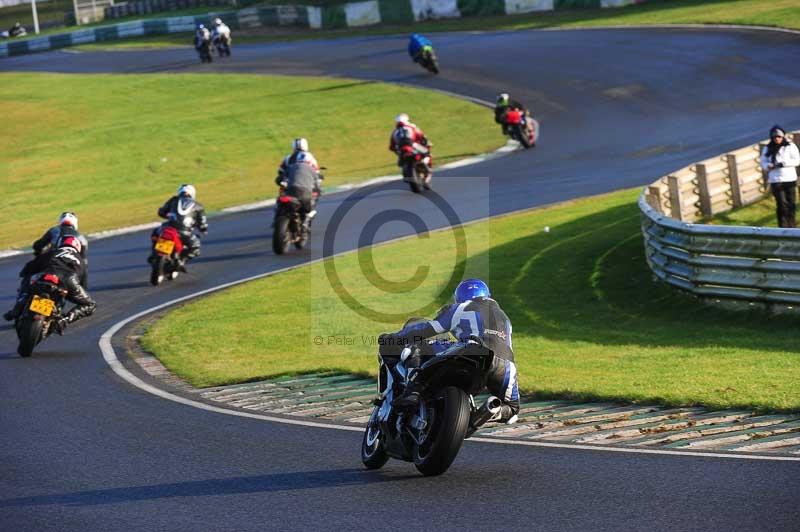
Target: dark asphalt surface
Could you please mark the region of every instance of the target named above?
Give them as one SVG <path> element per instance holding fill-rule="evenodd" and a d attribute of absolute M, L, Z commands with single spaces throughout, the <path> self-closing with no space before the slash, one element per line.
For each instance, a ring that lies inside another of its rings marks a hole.
<path fill-rule="evenodd" d="M 0 530 L 225 530 L 392 529 L 487 530 L 800 530 L 800 463 L 641 455 L 468 443 L 445 477 L 422 479 L 409 464 L 392 462 L 380 473 L 360 469 L 359 433 L 289 426 L 210 413 L 156 398 L 122 383 L 104 363 L 96 343 L 103 332 L 120 319 L 162 302 L 218 284 L 318 257 L 326 224 L 348 193 L 324 198 L 311 251 L 276 258 L 269 249 L 269 213 L 262 211 L 215 218 L 201 257 L 180 281 L 157 290 L 147 286 L 147 234 L 141 233 L 93 242 L 91 287 L 100 304 L 97 315 L 74 326 L 65 337 L 45 342 L 30 360 L 16 357 L 16 337 L 8 325 L 0 330 Z M 793 66 L 800 55 L 800 41 L 794 36 L 744 31 L 657 30 L 653 29 L 436 35 L 444 73 L 431 79 L 406 60 L 403 38 L 377 38 L 236 47 L 231 63 L 202 69 L 190 50 L 96 53 L 55 52 L 0 60 L 0 70 L 83 72 L 273 72 L 389 80 L 451 90 L 488 100 L 505 89 L 533 107 L 542 124 L 542 140 L 535 150 L 436 175 L 435 188 L 463 220 L 646 183 L 667 171 L 763 138 L 773 123 L 800 128 L 800 71 Z M 363 200 L 361 214 L 345 220 L 334 244 L 337 251 L 357 243 L 363 215 L 395 208 L 412 210 L 432 228 L 447 223 L 431 201 L 388 186 Z M 23 257 L 0 261 L 0 305 L 10 306 Z M 378 234 L 384 239 L 409 230 L 397 223 Z M 399 110 L 387 110 L 387 120 Z"/>

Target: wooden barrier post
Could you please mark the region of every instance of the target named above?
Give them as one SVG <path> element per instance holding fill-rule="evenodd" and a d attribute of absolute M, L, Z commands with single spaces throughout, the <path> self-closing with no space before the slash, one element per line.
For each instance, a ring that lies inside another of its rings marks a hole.
<path fill-rule="evenodd" d="M 679 180 L 677 176 L 671 175 L 667 177 L 669 192 L 670 205 L 671 213 L 671 217 L 683 221 L 682 207 L 682 203 Z"/>
<path fill-rule="evenodd" d="M 706 164 L 696 164 L 696 173 L 699 191 L 700 209 L 703 216 L 707 217 L 712 215 L 712 205 L 711 196 L 709 190 L 706 167 Z"/>
<path fill-rule="evenodd" d="M 741 184 L 738 173 L 738 163 L 736 155 L 732 154 L 728 154 L 726 155 L 732 194 L 733 208 L 741 208 L 744 204 L 744 200 L 742 195 Z"/>
<path fill-rule="evenodd" d="M 662 202 L 660 188 L 656 186 L 648 186 L 647 191 L 646 198 L 649 205 L 660 214 L 665 214 Z"/>

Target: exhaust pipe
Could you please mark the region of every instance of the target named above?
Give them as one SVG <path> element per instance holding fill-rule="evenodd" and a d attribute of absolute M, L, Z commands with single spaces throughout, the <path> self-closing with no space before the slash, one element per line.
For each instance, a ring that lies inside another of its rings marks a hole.
<path fill-rule="evenodd" d="M 484 404 L 476 411 L 472 415 L 470 421 L 470 427 L 468 431 L 467 437 L 471 436 L 477 430 L 494 416 L 500 413 L 502 402 L 496 397 L 490 396 Z"/>

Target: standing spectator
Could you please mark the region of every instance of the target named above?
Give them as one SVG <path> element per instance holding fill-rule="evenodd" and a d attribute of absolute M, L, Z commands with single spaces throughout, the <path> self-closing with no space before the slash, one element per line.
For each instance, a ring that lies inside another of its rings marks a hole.
<path fill-rule="evenodd" d="M 776 125 L 770 129 L 770 143 L 763 148 L 760 161 L 762 169 L 768 172 L 768 181 L 776 201 L 776 210 L 779 227 L 786 228 L 796 228 L 797 168 L 800 164 L 800 153 L 797 146 L 788 140 L 784 129 Z"/>

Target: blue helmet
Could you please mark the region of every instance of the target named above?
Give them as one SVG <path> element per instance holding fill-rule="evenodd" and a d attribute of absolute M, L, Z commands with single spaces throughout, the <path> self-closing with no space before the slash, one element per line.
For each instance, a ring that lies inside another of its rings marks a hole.
<path fill-rule="evenodd" d="M 455 290 L 454 296 L 456 303 L 460 303 L 477 298 L 485 298 L 490 297 L 490 293 L 488 285 L 480 279 L 468 279 L 460 283 Z"/>
<path fill-rule="evenodd" d="M 197 24 L 197 29 L 200 30 L 198 29 L 203 29 L 205 27 L 204 24 L 200 23 Z"/>

